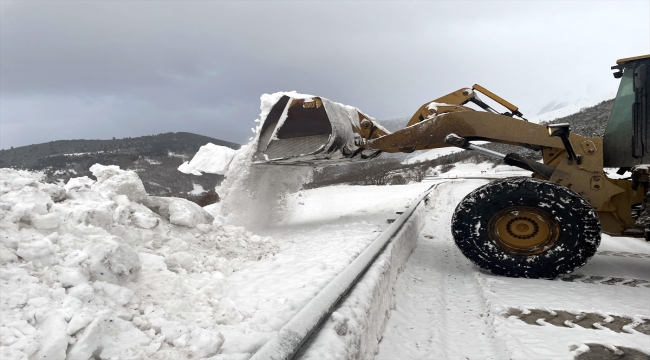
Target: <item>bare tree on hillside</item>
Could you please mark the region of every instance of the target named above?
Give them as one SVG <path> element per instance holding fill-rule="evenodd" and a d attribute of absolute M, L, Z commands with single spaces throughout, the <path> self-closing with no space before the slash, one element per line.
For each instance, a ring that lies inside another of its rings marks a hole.
<path fill-rule="evenodd" d="M 400 162 L 392 159 L 384 159 L 380 158 L 364 164 L 359 173 L 364 183 L 370 185 L 385 185 L 389 183 L 389 181 L 393 175 L 391 172 L 400 167 Z"/>
<path fill-rule="evenodd" d="M 422 181 L 426 176 L 426 172 L 427 174 L 428 167 L 424 165 L 418 165 L 413 168 L 411 172 L 412 174 L 412 179 L 417 182 L 422 182 Z"/>

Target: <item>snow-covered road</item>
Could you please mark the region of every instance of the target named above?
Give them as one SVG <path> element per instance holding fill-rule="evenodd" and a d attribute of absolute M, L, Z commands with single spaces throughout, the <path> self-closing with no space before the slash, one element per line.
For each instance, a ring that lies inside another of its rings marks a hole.
<path fill-rule="evenodd" d="M 448 230 L 452 212 L 443 210 L 452 209 L 463 196 L 475 188 L 477 184 L 464 182 L 459 184 L 451 183 L 443 184 L 438 198 L 434 199 L 425 227 L 420 235 L 418 243 L 395 287 L 396 305 L 386 326 L 377 359 L 451 359 L 465 356 L 471 359 L 498 359 L 493 333 L 487 324 L 485 299 L 476 278 L 477 271 L 471 263 L 457 250 Z M 473 344 L 469 350 L 466 344 Z"/>
<path fill-rule="evenodd" d="M 565 279 L 553 281 L 496 277 L 482 272 L 463 256 L 454 244 L 449 228 L 451 215 L 455 206 L 466 194 L 486 181 L 467 180 L 463 182 L 445 184 L 428 212 L 427 222 L 419 238 L 418 245 L 409 259 L 395 287 L 396 306 L 391 313 L 376 359 L 573 359 L 587 350 L 587 344 L 599 344 L 628 347 L 650 353 L 650 338 L 647 326 L 650 322 L 650 283 L 643 280 L 650 280 L 650 246 L 641 239 L 604 237 L 599 253 L 584 267 Z M 572 321 L 567 327 L 563 324 L 566 319 Z"/>
<path fill-rule="evenodd" d="M 241 319 L 233 319 L 232 326 L 221 328 L 226 339 L 220 354 L 234 356 L 253 353 L 287 322 L 310 300 L 365 249 L 388 225 L 387 219 L 392 218 L 431 184 L 419 184 L 415 186 L 364 187 L 338 186 L 302 191 L 292 195 L 287 201 L 286 215 L 283 222 L 259 233 L 264 236 L 269 236 L 284 243 L 283 251 L 271 258 L 262 260 L 232 275 L 227 279 L 232 288 L 227 295 L 239 314 L 244 314 Z"/>

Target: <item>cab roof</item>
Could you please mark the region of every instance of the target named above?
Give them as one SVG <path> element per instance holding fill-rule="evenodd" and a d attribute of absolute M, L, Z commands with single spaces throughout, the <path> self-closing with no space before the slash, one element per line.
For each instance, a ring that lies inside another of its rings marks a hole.
<path fill-rule="evenodd" d="M 630 57 L 617 60 L 616 63 L 618 65 L 622 65 L 626 63 L 638 60 L 646 59 L 650 59 L 650 54 L 646 55 L 643 55 L 634 57 Z"/>

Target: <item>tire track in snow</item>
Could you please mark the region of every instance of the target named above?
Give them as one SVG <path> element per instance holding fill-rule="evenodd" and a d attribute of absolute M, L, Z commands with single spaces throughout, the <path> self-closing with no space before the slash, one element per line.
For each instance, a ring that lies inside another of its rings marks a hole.
<path fill-rule="evenodd" d="M 645 287 L 650 288 L 650 281 L 641 279 L 637 279 L 629 277 L 621 277 L 599 276 L 595 276 L 585 275 L 577 273 L 572 274 L 564 275 L 556 279 L 556 281 L 574 282 L 578 282 L 591 284 L 604 285 L 626 286 L 633 287 Z"/>
<path fill-rule="evenodd" d="M 475 187 L 475 182 L 469 186 L 452 185 L 451 192 L 440 189 L 419 240 L 418 244 L 397 281 L 395 289 L 395 305 L 387 324 L 376 359 L 501 359 L 491 328 L 488 324 L 486 302 L 476 276 L 478 270 L 459 252 L 454 243 L 449 229 L 452 210 L 460 199 Z"/>
<path fill-rule="evenodd" d="M 642 258 L 650 258 L 650 254 L 638 253 L 627 252 L 617 251 L 600 251 L 596 253 L 596 255 L 615 256 L 625 257 Z"/>
<path fill-rule="evenodd" d="M 540 309 L 523 309 L 512 308 L 502 316 L 508 317 L 513 316 L 530 325 L 542 326 L 549 324 L 560 327 L 564 327 L 580 329 L 597 329 L 602 330 L 607 329 L 619 333 L 633 334 L 633 330 L 646 335 L 650 335 L 650 319 L 639 316 L 635 317 L 627 317 L 601 313 L 579 312 L 571 312 L 562 310 Z"/>

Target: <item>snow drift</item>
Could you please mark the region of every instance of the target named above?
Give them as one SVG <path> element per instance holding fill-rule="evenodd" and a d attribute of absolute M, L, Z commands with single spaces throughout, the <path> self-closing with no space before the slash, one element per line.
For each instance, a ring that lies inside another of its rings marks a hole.
<path fill-rule="evenodd" d="M 87 359 L 91 357 L 124 359 L 210 357 L 217 353 L 225 340 L 215 326 L 227 320 L 231 301 L 226 296 L 229 286 L 226 276 L 244 267 L 248 262 L 269 256 L 279 250 L 273 239 L 256 236 L 238 226 L 212 226 L 213 217 L 200 207 L 183 199 L 148 196 L 137 174 L 117 167 L 96 164 L 90 168 L 97 181 L 87 177 L 71 179 L 64 187 L 43 183 L 23 173 L 9 169 L 0 169 L 0 311 L 2 321 L 0 332 L 0 359 Z"/>

